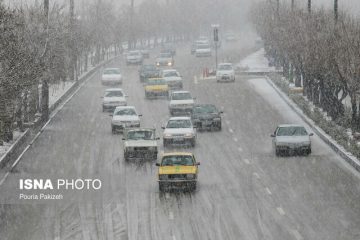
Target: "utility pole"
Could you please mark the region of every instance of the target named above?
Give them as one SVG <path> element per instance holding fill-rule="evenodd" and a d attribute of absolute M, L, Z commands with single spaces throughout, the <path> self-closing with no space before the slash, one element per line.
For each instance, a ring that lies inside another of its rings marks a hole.
<path fill-rule="evenodd" d="M 134 39 L 133 24 L 134 10 L 134 0 L 131 0 L 130 13 L 130 34 L 128 42 L 128 48 L 131 49 L 132 49 L 133 44 L 137 45 L 136 44 Z"/>
<path fill-rule="evenodd" d="M 45 79 L 44 78 L 42 82 L 41 99 L 41 120 L 44 122 L 48 120 L 49 118 L 49 92 L 48 79 L 46 79 L 49 76 L 45 76 Z M 46 31 L 45 44 L 44 49 L 45 47 L 42 57 L 43 64 L 45 63 L 45 59 L 47 55 L 48 41 L 48 31 L 49 15 L 48 17 L 49 11 L 49 0 L 44 0 L 44 31 Z"/>
<path fill-rule="evenodd" d="M 311 4 L 312 6 L 311 0 L 308 0 L 308 13 L 311 13 Z"/>
<path fill-rule="evenodd" d="M 291 0 L 291 11 L 294 11 L 295 0 Z"/>
<path fill-rule="evenodd" d="M 72 80 L 78 80 L 77 77 L 77 61 L 75 45 L 75 27 L 74 8 L 74 0 L 70 0 L 70 38 L 71 58 L 70 69 L 71 67 L 70 78 Z"/>
<path fill-rule="evenodd" d="M 276 7 L 277 15 L 279 15 L 280 1 L 281 0 L 276 0 Z"/>
<path fill-rule="evenodd" d="M 338 0 L 334 0 L 334 13 L 335 23 L 337 23 L 338 19 Z"/>

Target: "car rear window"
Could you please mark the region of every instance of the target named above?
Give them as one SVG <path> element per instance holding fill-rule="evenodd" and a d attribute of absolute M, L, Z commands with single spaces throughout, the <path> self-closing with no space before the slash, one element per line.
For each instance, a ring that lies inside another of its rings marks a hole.
<path fill-rule="evenodd" d="M 192 166 L 194 165 L 194 161 L 192 156 L 187 156 L 179 155 L 177 156 L 164 156 L 162 160 L 162 166 Z"/>

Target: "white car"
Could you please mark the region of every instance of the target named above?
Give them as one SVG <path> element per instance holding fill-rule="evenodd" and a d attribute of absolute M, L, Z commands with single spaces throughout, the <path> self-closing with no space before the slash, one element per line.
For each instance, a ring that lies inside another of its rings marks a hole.
<path fill-rule="evenodd" d="M 126 96 L 121 88 L 109 88 L 111 89 L 106 89 L 103 98 L 102 109 L 103 113 L 105 111 L 109 111 L 109 110 L 113 112 L 116 107 L 121 106 L 126 106 L 127 104 L 127 94 Z"/>
<path fill-rule="evenodd" d="M 171 115 L 180 114 L 191 114 L 193 109 L 194 103 L 194 99 L 189 91 L 175 91 L 171 92 L 170 97 L 169 110 Z"/>
<path fill-rule="evenodd" d="M 138 114 L 134 106 L 118 106 L 120 107 L 116 107 L 113 114 L 111 114 L 112 118 L 111 123 L 111 129 L 113 134 L 117 132 L 122 132 L 127 128 L 139 128 L 140 126 L 140 116 L 143 116 L 139 114 Z"/>
<path fill-rule="evenodd" d="M 126 161 L 132 158 L 150 159 L 155 160 L 157 159 L 158 149 L 158 145 L 156 141 L 160 139 L 155 137 L 155 129 L 149 128 L 140 128 L 138 129 L 131 129 L 125 130 L 124 135 L 124 158 Z"/>
<path fill-rule="evenodd" d="M 210 44 L 199 44 L 196 46 L 195 55 L 197 57 L 202 57 L 211 56 L 211 48 Z"/>
<path fill-rule="evenodd" d="M 310 136 L 313 136 L 313 132 L 309 134 L 306 130 L 304 126 L 295 124 L 283 124 L 279 125 L 271 136 L 273 139 L 273 146 L 275 150 L 275 153 L 277 156 L 283 153 L 301 153 L 307 155 L 311 153 L 311 141 Z"/>
<path fill-rule="evenodd" d="M 234 82 L 235 80 L 235 72 L 232 64 L 230 63 L 220 63 L 217 68 L 216 73 L 216 78 L 217 82 Z"/>
<path fill-rule="evenodd" d="M 102 74 L 101 81 L 103 85 L 109 85 L 122 84 L 122 76 L 119 68 L 105 68 Z"/>
<path fill-rule="evenodd" d="M 142 64 L 143 60 L 143 58 L 142 53 L 138 50 L 134 50 L 136 51 L 131 51 L 127 53 L 126 60 L 127 65 L 132 64 Z"/>
<path fill-rule="evenodd" d="M 165 69 L 161 71 L 161 77 L 165 80 L 168 85 L 170 89 L 182 89 L 183 87 L 183 82 L 182 77 L 178 71 L 174 69 Z"/>
<path fill-rule="evenodd" d="M 167 126 L 162 128 L 164 129 L 163 136 L 163 143 L 164 147 L 168 146 L 169 145 L 189 145 L 193 147 L 195 146 L 196 142 L 196 129 L 193 127 L 192 122 L 190 117 L 171 117 L 168 121 L 166 125 Z"/>

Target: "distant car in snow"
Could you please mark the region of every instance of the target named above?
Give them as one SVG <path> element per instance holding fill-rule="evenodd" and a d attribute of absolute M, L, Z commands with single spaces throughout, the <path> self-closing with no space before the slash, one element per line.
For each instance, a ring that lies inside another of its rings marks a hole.
<path fill-rule="evenodd" d="M 103 71 L 101 78 L 101 83 L 104 85 L 111 85 L 122 84 L 122 76 L 119 68 L 105 68 Z"/>
<path fill-rule="evenodd" d="M 109 88 L 111 89 L 106 89 L 103 98 L 102 107 L 102 111 L 114 111 L 115 108 L 119 106 L 126 106 L 127 104 L 127 98 L 126 100 L 127 94 L 126 96 L 121 88 Z"/>
<path fill-rule="evenodd" d="M 235 71 L 232 64 L 230 63 L 220 63 L 217 68 L 216 73 L 216 78 L 217 82 L 234 82 L 235 80 Z"/>
<path fill-rule="evenodd" d="M 196 142 L 196 130 L 193 125 L 190 117 L 171 117 L 168 121 L 165 127 L 162 128 L 164 129 L 163 136 L 163 143 L 164 147 L 166 147 L 170 145 L 189 145 L 193 147 L 195 146 Z"/>
<path fill-rule="evenodd" d="M 126 57 L 126 61 L 127 65 L 132 64 L 142 64 L 143 60 L 143 58 L 142 53 L 138 50 L 133 50 L 135 51 L 131 51 L 127 53 Z"/>
<path fill-rule="evenodd" d="M 159 70 L 155 65 L 151 64 L 144 64 L 143 66 L 142 64 L 139 70 L 139 77 L 141 82 L 146 82 L 148 78 L 154 78 L 159 77 Z"/>
<path fill-rule="evenodd" d="M 206 57 L 211 56 L 211 45 L 206 43 L 204 44 L 199 44 L 196 46 L 195 55 L 197 57 Z"/>
<path fill-rule="evenodd" d="M 200 163 L 196 161 L 195 157 L 193 153 L 185 152 L 172 152 L 170 153 L 164 153 L 162 157 L 160 162 L 155 165 L 159 167 L 158 174 L 159 190 L 162 192 L 167 190 L 171 188 L 180 188 L 185 189 L 191 191 L 195 191 L 197 183 L 198 175 L 198 167 Z"/>
<path fill-rule="evenodd" d="M 116 107 L 113 114 L 111 114 L 112 118 L 111 123 L 111 129 L 113 134 L 118 132 L 122 132 L 127 128 L 139 128 L 140 126 L 140 116 L 143 116 L 139 114 L 138 114 L 134 106 L 118 106 L 120 107 Z"/>
<path fill-rule="evenodd" d="M 137 129 L 129 129 L 125 130 L 123 139 L 124 141 L 124 158 L 126 161 L 132 158 L 148 159 L 155 160 L 157 159 L 158 149 L 158 145 L 156 141 L 160 139 L 155 137 L 155 129 L 149 128 L 139 128 Z"/>
<path fill-rule="evenodd" d="M 172 54 L 169 52 L 162 52 L 157 56 L 156 61 L 156 66 L 160 67 L 163 66 L 168 66 L 170 67 L 174 65 L 174 60 Z"/>
<path fill-rule="evenodd" d="M 212 130 L 213 129 L 221 131 L 222 127 L 222 122 L 221 115 L 223 112 L 218 110 L 213 104 L 195 104 L 193 108 L 192 115 L 191 115 L 194 126 L 196 126 L 198 130 L 208 129 Z"/>
<path fill-rule="evenodd" d="M 309 134 L 306 130 L 304 126 L 295 124 L 283 124 L 279 125 L 271 136 L 273 139 L 273 146 L 275 150 L 275 153 L 277 156 L 283 153 L 291 154 L 289 153 L 299 153 L 307 155 L 311 153 L 311 141 L 310 137 L 313 136 L 313 132 Z"/>
<path fill-rule="evenodd" d="M 183 87 L 183 81 L 182 77 L 179 72 L 175 69 L 164 69 L 159 73 L 161 73 L 161 77 L 164 78 L 168 85 L 170 89 L 175 90 L 182 89 Z"/>
<path fill-rule="evenodd" d="M 169 110 L 171 115 L 179 114 L 182 115 L 187 114 L 191 114 L 193 109 L 194 103 L 194 99 L 189 91 L 175 91 L 171 92 L 170 97 Z"/>

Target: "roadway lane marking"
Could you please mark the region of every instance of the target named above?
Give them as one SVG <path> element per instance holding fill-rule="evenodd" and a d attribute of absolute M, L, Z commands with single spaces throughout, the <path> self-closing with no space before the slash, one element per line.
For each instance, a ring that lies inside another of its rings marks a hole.
<path fill-rule="evenodd" d="M 293 230 L 292 231 L 293 234 L 297 240 L 303 240 L 303 238 L 300 233 L 296 230 L 295 229 Z"/>
<path fill-rule="evenodd" d="M 284 216 L 285 215 L 285 211 L 280 207 L 278 207 L 276 208 L 280 215 Z"/>
<path fill-rule="evenodd" d="M 229 128 L 229 132 L 232 133 L 234 132 L 233 129 Z"/>
<path fill-rule="evenodd" d="M 268 187 L 265 188 L 265 189 L 268 194 L 271 195 L 272 195 L 272 193 Z"/>
<path fill-rule="evenodd" d="M 238 139 L 235 137 L 232 139 L 236 142 L 238 142 Z"/>
<path fill-rule="evenodd" d="M 244 161 L 246 164 L 250 164 L 250 161 L 248 159 L 244 159 Z"/>
<path fill-rule="evenodd" d="M 169 213 L 169 218 L 170 220 L 174 220 L 174 214 L 171 210 Z"/>
<path fill-rule="evenodd" d="M 260 179 L 260 177 L 258 173 L 256 172 L 254 172 L 253 175 L 258 179 Z"/>

